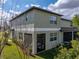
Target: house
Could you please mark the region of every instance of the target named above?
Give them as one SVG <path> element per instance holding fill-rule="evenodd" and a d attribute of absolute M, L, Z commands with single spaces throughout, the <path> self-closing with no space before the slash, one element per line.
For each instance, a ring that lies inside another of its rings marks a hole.
<path fill-rule="evenodd" d="M 43 51 L 53 48 L 60 44 L 61 44 L 65 41 L 69 41 L 73 39 L 74 37 L 74 32 L 78 31 L 77 30 L 76 28 L 71 26 L 71 21 L 66 19 L 64 19 L 63 20 L 62 15 L 46 10 L 36 7 L 32 7 L 30 8 L 24 12 L 17 16 L 11 20 L 10 21 L 11 27 L 14 31 L 12 33 L 13 35 L 11 36 L 18 38 L 16 39 L 23 40 L 26 44 L 26 46 L 31 45 L 32 50 L 32 54 L 36 54 Z"/>

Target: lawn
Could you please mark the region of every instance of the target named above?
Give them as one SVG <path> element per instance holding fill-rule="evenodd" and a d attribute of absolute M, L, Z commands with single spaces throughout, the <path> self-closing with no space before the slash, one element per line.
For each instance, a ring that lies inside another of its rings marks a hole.
<path fill-rule="evenodd" d="M 6 46 L 3 51 L 1 57 L 2 55 L 2 59 L 24 59 L 24 56 L 21 50 L 17 48 L 17 47 L 13 42 L 11 46 Z M 26 56 L 26 59 L 53 59 L 54 56 L 58 53 L 56 48 L 54 49 L 52 49 L 42 53 L 32 56 Z"/>
<path fill-rule="evenodd" d="M 23 56 L 23 54 L 21 50 L 20 49 L 18 50 L 16 45 L 12 43 L 12 45 L 10 46 L 5 46 L 4 50 L 3 51 L 1 57 L 2 55 L 3 59 L 21 59 Z M 19 53 L 20 50 L 20 55 Z M 21 58 L 21 56 L 22 56 L 22 57 Z"/>

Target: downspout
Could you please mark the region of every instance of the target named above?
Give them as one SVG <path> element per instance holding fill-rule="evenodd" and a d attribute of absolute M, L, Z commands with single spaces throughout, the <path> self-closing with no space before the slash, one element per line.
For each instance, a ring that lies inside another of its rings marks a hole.
<path fill-rule="evenodd" d="M 73 28 L 72 21 L 71 21 L 72 33 L 72 41 L 74 38 L 74 32 Z"/>

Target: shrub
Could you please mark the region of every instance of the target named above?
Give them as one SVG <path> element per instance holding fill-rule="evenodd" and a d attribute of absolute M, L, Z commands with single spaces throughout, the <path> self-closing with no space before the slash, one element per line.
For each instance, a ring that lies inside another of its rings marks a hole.
<path fill-rule="evenodd" d="M 53 58 L 56 59 L 79 59 L 79 41 L 77 40 L 72 40 L 71 42 L 72 48 L 67 49 L 67 47 L 62 47 L 59 51 L 61 52 L 58 54 L 56 54 L 58 55 Z"/>

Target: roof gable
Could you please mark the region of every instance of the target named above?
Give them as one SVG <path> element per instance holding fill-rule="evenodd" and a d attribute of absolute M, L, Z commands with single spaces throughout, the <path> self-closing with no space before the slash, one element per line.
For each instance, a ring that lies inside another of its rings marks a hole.
<path fill-rule="evenodd" d="M 18 15 L 12 19 L 11 18 L 10 22 L 24 14 L 30 12 L 28 11 L 33 11 L 31 10 L 35 9 L 48 13 L 54 14 L 59 16 L 63 16 L 61 14 L 57 14 L 57 13 L 46 10 L 41 8 L 36 7 L 32 7 L 27 10 Z"/>

